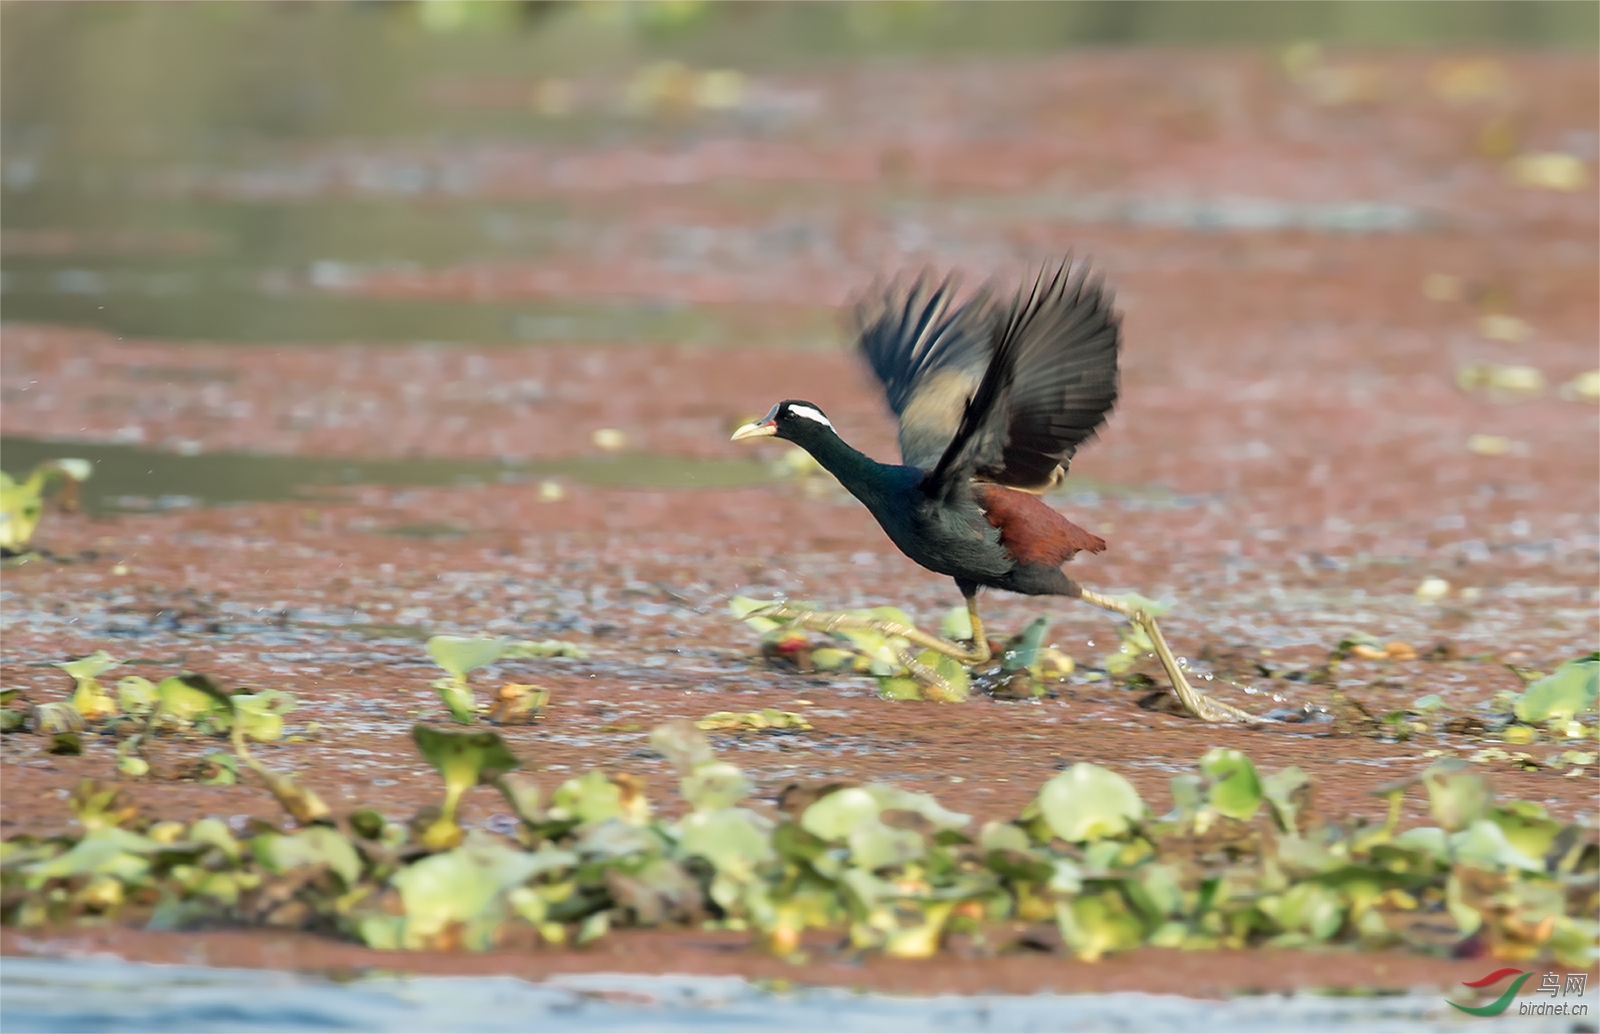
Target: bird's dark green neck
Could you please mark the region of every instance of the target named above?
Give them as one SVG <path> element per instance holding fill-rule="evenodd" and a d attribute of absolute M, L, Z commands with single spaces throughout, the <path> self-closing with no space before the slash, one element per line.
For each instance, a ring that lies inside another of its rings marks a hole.
<path fill-rule="evenodd" d="M 886 502 L 896 497 L 909 485 L 915 485 L 922 473 L 911 468 L 880 463 L 847 444 L 831 428 L 820 426 L 805 428 L 801 433 L 792 435 L 790 440 L 806 450 L 848 490 L 870 508 L 877 502 Z"/>

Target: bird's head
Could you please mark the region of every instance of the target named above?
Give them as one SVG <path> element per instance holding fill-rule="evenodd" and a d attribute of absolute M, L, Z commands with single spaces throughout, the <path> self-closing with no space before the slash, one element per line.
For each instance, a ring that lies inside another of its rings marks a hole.
<path fill-rule="evenodd" d="M 786 400 L 775 405 L 764 418 L 741 426 L 733 434 L 731 440 L 737 441 L 761 437 L 776 437 L 803 445 L 821 432 L 834 433 L 833 426 L 824 413 L 814 404 L 800 400 Z"/>

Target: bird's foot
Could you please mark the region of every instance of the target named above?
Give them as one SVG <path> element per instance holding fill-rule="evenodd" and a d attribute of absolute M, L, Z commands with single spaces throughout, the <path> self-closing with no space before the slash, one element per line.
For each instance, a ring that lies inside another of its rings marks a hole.
<path fill-rule="evenodd" d="M 846 630 L 875 631 L 887 636 L 898 637 L 916 645 L 947 656 L 968 667 L 986 664 L 992 659 L 993 654 L 981 632 L 977 632 L 973 650 L 967 650 L 954 643 L 902 622 L 843 611 L 817 611 L 780 603 L 750 614 L 788 622 L 794 627 L 827 633 Z M 924 679 L 919 667 L 929 675 L 938 678 L 926 665 L 906 666 L 920 679 Z"/>
<path fill-rule="evenodd" d="M 1213 699 L 1199 692 L 1191 686 L 1161 633 L 1153 617 L 1144 609 L 1115 598 L 1106 596 L 1083 588 L 1080 597 L 1086 602 L 1124 616 L 1145 632 L 1170 680 L 1178 698 L 1188 712 L 1208 722 L 1238 722 L 1248 724 L 1267 724 L 1273 721 Z"/>

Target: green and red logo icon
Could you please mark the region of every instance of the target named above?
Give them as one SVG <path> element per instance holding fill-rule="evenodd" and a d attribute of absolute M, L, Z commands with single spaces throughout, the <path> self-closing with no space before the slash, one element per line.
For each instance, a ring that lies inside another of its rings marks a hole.
<path fill-rule="evenodd" d="M 1481 1017 L 1498 1016 L 1506 1011 L 1523 985 L 1533 974 L 1529 971 L 1509 967 L 1496 970 L 1474 981 L 1463 981 L 1463 986 L 1476 989 L 1487 988 L 1508 977 L 1515 976 L 1516 978 L 1499 998 L 1490 1003 L 1480 1006 L 1461 1005 L 1452 1001 L 1448 1003 L 1462 1012 Z"/>

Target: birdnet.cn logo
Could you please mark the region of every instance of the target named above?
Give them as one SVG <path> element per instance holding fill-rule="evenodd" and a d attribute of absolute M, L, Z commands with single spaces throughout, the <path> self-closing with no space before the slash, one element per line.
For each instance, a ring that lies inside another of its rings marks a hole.
<path fill-rule="evenodd" d="M 1479 1006 L 1470 1006 L 1447 1000 L 1450 1005 L 1461 1012 L 1480 1017 L 1502 1016 L 1507 1011 L 1523 986 L 1535 974 L 1510 967 L 1496 970 L 1476 980 L 1462 982 L 1464 986 L 1480 990 L 1490 988 L 1508 978 L 1514 978 L 1499 997 L 1490 1003 Z M 1536 993 L 1553 998 L 1565 998 L 1570 995 L 1582 997 L 1586 988 L 1587 973 L 1573 973 L 1559 974 L 1552 972 L 1542 975 Z M 1583 1002 L 1524 1000 L 1517 1003 L 1519 1016 L 1587 1016 L 1588 1004 Z"/>

